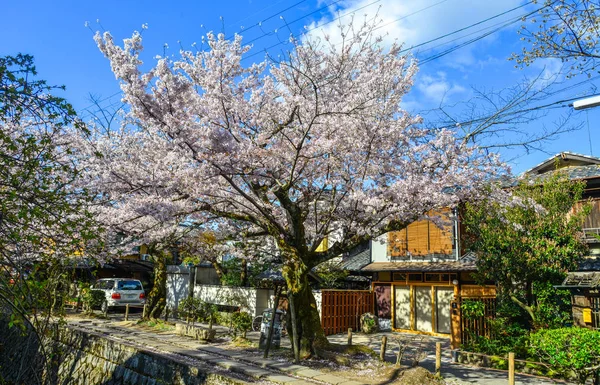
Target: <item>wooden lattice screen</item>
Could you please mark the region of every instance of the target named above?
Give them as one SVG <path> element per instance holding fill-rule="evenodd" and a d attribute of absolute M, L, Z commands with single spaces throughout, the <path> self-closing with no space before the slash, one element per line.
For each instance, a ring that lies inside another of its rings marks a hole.
<path fill-rule="evenodd" d="M 496 297 L 462 297 L 459 299 L 460 307 L 466 301 L 479 301 L 484 303 L 484 315 L 473 319 L 468 319 L 461 314 L 461 340 L 463 344 L 472 343 L 477 336 L 484 336 L 490 338 L 494 336 L 492 334 L 491 321 L 496 315 L 496 311 L 497 301 Z"/>
<path fill-rule="evenodd" d="M 361 315 L 368 312 L 374 313 L 374 295 L 372 291 L 356 290 L 349 291 L 343 290 L 322 290 L 321 317 L 321 321 L 325 334 L 328 335 L 347 332 L 348 328 L 351 328 L 355 331 L 359 330 L 360 318 Z"/>
<path fill-rule="evenodd" d="M 453 245 L 453 226 L 450 217 L 452 213 L 450 209 L 442 209 L 428 213 L 433 216 L 440 216 L 443 220 L 448 222 L 442 229 L 432 222 L 428 220 L 419 220 L 410 224 L 404 229 L 397 231 L 389 232 L 387 245 L 388 251 L 388 255 L 394 258 L 405 258 L 408 253 L 417 256 L 423 256 L 431 254 L 451 254 Z"/>

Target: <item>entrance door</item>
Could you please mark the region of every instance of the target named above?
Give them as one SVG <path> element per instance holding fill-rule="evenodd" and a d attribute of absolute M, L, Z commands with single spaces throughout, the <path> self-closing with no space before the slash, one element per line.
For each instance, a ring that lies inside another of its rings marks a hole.
<path fill-rule="evenodd" d="M 416 330 L 426 332 L 433 332 L 432 323 L 432 305 L 431 286 L 414 286 L 415 294 L 415 312 Z"/>
<path fill-rule="evenodd" d="M 437 333 L 451 334 L 451 302 L 454 297 L 454 289 L 451 287 L 436 287 L 436 329 Z"/>
<path fill-rule="evenodd" d="M 411 329 L 410 312 L 410 287 L 406 286 L 394 286 L 394 327 L 398 329 Z"/>

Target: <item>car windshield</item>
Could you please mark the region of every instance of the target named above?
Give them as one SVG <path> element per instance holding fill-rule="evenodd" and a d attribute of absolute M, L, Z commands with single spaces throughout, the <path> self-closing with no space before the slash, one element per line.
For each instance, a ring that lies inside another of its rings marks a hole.
<path fill-rule="evenodd" d="M 119 281 L 118 284 L 118 290 L 142 290 L 142 286 L 140 282 L 138 281 Z"/>

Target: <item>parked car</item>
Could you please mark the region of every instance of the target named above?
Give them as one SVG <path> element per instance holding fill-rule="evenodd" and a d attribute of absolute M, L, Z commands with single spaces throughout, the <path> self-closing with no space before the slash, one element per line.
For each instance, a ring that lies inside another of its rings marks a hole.
<path fill-rule="evenodd" d="M 95 282 L 91 289 L 103 291 L 105 295 L 105 299 L 101 306 L 101 310 L 105 312 L 118 307 L 125 307 L 127 304 L 135 306 L 141 306 L 145 304 L 145 293 L 142 284 L 139 280 L 127 278 L 111 278 L 107 279 L 101 279 Z"/>

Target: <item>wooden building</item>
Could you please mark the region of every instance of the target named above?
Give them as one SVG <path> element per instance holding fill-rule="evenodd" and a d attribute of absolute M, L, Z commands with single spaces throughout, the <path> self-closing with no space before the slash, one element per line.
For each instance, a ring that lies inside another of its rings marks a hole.
<path fill-rule="evenodd" d="M 414 222 L 402 230 L 388 233 L 369 242 L 368 247 L 347 258 L 342 265 L 346 269 L 370 275 L 372 279 L 372 288 L 375 298 L 375 311 L 382 329 L 447 337 L 451 338 L 453 346 L 458 347 L 461 341 L 463 328 L 460 313 L 461 298 L 495 298 L 495 285 L 479 286 L 471 274 L 477 271 L 472 253 L 462 254 L 460 244 L 460 223 L 456 210 L 445 209 L 431 214 L 427 217 L 436 220 L 425 219 Z"/>
<path fill-rule="evenodd" d="M 562 172 L 572 180 L 581 180 L 586 182 L 582 201 L 575 205 L 574 211 L 585 204 L 591 204 L 592 210 L 583 223 L 583 236 L 589 247 L 588 255 L 583 259 L 576 270 L 569 272 L 561 287 L 571 290 L 572 303 L 573 323 L 578 326 L 600 328 L 600 158 L 566 152 L 562 152 L 548 159 L 524 173 L 524 177 L 535 180 L 557 170 Z"/>

